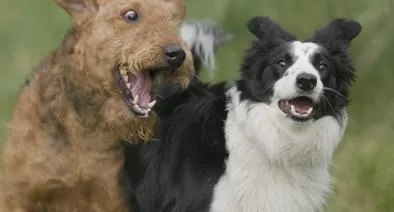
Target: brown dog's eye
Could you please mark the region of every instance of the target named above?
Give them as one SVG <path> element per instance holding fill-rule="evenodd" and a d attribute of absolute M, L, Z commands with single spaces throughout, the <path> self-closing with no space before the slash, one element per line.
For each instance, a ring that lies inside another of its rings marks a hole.
<path fill-rule="evenodd" d="M 131 22 L 138 20 L 139 17 L 137 12 L 134 10 L 129 10 L 125 12 L 124 15 L 125 20 Z"/>

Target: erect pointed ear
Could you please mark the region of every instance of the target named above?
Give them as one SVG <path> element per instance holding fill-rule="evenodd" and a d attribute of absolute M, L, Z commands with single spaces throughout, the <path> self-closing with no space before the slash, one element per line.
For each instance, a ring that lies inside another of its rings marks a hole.
<path fill-rule="evenodd" d="M 249 31 L 253 34 L 260 40 L 270 40 L 274 38 L 277 39 L 281 39 L 285 41 L 289 41 L 296 40 L 296 37 L 283 29 L 280 25 L 275 22 L 268 17 L 264 16 L 258 16 L 251 18 L 248 22 L 247 26 Z"/>
<path fill-rule="evenodd" d="M 329 22 L 326 26 L 321 28 L 317 30 L 313 38 L 315 42 L 326 44 L 332 46 L 330 45 L 338 44 L 342 47 L 348 48 L 350 45 L 352 40 L 358 36 L 361 31 L 362 27 L 359 22 L 352 19 L 342 18 L 337 18 Z"/>
<path fill-rule="evenodd" d="M 78 22 L 82 17 L 85 14 L 89 11 L 93 11 L 97 10 L 98 6 L 96 1 L 94 0 L 55 0 L 55 2 L 69 14 L 73 19 L 73 21 Z"/>

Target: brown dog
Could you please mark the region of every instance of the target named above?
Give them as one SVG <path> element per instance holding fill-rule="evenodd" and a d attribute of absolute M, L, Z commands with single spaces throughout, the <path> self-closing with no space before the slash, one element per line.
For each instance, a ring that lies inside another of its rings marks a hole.
<path fill-rule="evenodd" d="M 193 71 L 193 63 L 190 52 L 180 37 L 179 26 L 184 16 L 183 0 L 57 0 L 57 3 L 72 16 L 73 26 L 60 45 L 42 64 L 22 91 L 14 108 L 4 147 L 1 186 L 0 212 L 24 212 L 71 212 L 78 211 L 89 212 L 94 211 L 117 212 L 127 210 L 118 179 L 123 160 L 122 140 L 132 141 L 138 138 L 146 140 L 152 135 L 156 118 L 150 111 L 155 103 L 152 91 L 152 77 L 157 74 L 186 86 Z"/>

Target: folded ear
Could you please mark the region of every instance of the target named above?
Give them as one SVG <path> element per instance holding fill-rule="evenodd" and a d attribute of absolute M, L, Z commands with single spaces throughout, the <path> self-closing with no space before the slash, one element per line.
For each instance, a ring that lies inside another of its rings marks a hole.
<path fill-rule="evenodd" d="M 268 17 L 264 16 L 256 16 L 249 20 L 247 26 L 248 30 L 253 34 L 259 39 L 262 40 L 281 39 L 285 41 L 291 41 L 296 39 L 296 37 L 283 29 L 280 25 L 275 22 Z"/>
<path fill-rule="evenodd" d="M 313 39 L 315 42 L 326 43 L 326 44 L 330 43 L 339 44 L 343 47 L 348 48 L 350 45 L 352 40 L 358 36 L 362 29 L 362 27 L 360 23 L 352 19 L 342 18 L 337 18 L 329 22 L 326 26 L 319 29 L 316 32 Z"/>
<path fill-rule="evenodd" d="M 79 21 L 80 18 L 81 20 L 82 15 L 89 11 L 92 11 L 97 10 L 98 6 L 96 1 L 94 0 L 55 0 L 56 3 L 61 7 L 72 17 L 74 21 Z"/>

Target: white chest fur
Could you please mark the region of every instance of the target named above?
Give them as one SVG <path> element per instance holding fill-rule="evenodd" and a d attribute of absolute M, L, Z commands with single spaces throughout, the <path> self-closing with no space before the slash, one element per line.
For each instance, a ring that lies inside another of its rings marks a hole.
<path fill-rule="evenodd" d="M 231 100 L 228 106 L 229 112 L 225 127 L 227 146 L 229 153 L 226 172 L 219 181 L 214 191 L 214 196 L 211 207 L 211 212 L 308 212 L 319 211 L 325 203 L 325 194 L 329 191 L 330 179 L 328 170 L 334 150 L 341 138 L 346 124 L 346 120 L 340 124 L 334 117 L 324 117 L 312 123 L 296 125 L 273 107 L 265 104 L 252 104 L 245 101 L 240 102 L 238 93 L 234 87 L 229 92 Z"/>

